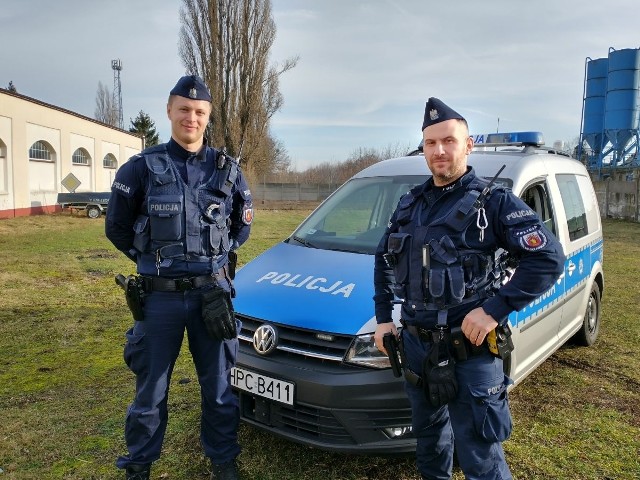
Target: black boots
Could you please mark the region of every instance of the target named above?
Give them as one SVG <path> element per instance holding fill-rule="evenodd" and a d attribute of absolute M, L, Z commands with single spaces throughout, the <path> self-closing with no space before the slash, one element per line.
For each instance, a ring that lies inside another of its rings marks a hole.
<path fill-rule="evenodd" d="M 210 480 L 238 480 L 238 473 L 236 464 L 235 460 L 234 460 L 221 464 L 212 464 L 212 472 Z"/>
<path fill-rule="evenodd" d="M 147 465 L 129 465 L 126 469 L 126 480 L 150 480 L 150 469 L 151 465 L 149 464 Z"/>
<path fill-rule="evenodd" d="M 226 463 L 220 464 L 212 464 L 212 471 L 210 479 L 213 480 L 238 480 L 238 473 L 235 459 Z M 151 464 L 146 465 L 129 465 L 126 469 L 126 480 L 150 480 L 150 472 Z"/>

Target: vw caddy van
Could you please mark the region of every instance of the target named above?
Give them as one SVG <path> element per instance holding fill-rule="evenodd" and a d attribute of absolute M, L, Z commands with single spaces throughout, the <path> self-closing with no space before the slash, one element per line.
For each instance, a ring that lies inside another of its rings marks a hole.
<path fill-rule="evenodd" d="M 232 372 L 232 383 L 240 399 L 241 420 L 290 440 L 328 450 L 355 453 L 397 453 L 415 450 L 415 439 L 411 431 L 410 408 L 401 379 L 393 376 L 388 359 L 374 346 L 373 254 L 401 195 L 427 179 L 429 172 L 420 148 L 407 156 L 379 162 L 355 175 L 324 201 L 288 238 L 248 263 L 237 272 L 235 308 L 242 325 L 237 366 Z M 496 181 L 512 189 L 538 214 L 552 233 L 561 241 L 567 258 L 561 278 L 538 299 L 509 317 L 515 349 L 504 367 L 516 385 L 570 338 L 587 347 L 595 341 L 600 327 L 603 284 L 603 244 L 601 222 L 596 197 L 587 171 L 581 162 L 543 146 L 542 135 L 536 131 L 473 136 L 477 146 L 467 159 L 478 175 L 490 179 L 505 165 Z M 398 307 L 395 312 L 396 325 L 400 328 Z"/>

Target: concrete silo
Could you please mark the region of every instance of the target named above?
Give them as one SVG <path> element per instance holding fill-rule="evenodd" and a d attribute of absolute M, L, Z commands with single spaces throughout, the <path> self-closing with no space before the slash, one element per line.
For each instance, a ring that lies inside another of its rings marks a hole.
<path fill-rule="evenodd" d="M 605 101 L 607 89 L 608 63 L 608 58 L 592 59 L 587 57 L 585 64 L 585 82 L 584 91 L 583 114 L 581 133 L 581 139 L 589 149 L 588 160 L 589 158 L 588 167 L 595 167 L 599 156 L 603 149 Z"/>
<path fill-rule="evenodd" d="M 640 49 L 626 49 L 616 50 L 610 47 L 608 57 L 594 60 L 587 58 L 585 66 L 585 79 L 583 113 L 580 145 L 583 149 L 584 157 L 590 170 L 598 171 L 621 168 L 637 168 L 640 164 L 638 153 L 640 142 Z"/>

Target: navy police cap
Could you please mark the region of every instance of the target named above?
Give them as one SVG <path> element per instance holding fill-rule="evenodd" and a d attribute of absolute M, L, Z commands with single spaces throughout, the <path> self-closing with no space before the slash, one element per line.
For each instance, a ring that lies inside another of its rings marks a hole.
<path fill-rule="evenodd" d="M 427 127 L 441 122 L 453 119 L 466 120 L 461 115 L 443 103 L 439 98 L 431 97 L 427 102 L 425 107 L 424 118 L 422 126 L 422 131 Z"/>
<path fill-rule="evenodd" d="M 176 95 L 195 100 L 204 100 L 210 102 L 212 99 L 209 91 L 205 83 L 199 76 L 193 75 L 181 77 L 170 92 L 170 95 Z"/>

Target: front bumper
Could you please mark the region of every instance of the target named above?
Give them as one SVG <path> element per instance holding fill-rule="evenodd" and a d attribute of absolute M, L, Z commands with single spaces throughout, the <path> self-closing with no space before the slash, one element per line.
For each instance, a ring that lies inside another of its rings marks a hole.
<path fill-rule="evenodd" d="M 244 391 L 238 391 L 240 402 L 240 413 L 242 421 L 292 441 L 330 451 L 349 453 L 376 454 L 392 454 L 409 453 L 415 451 L 415 439 L 409 428 L 411 424 L 411 413 L 402 378 L 394 378 L 390 369 L 375 370 L 331 362 L 324 362 L 279 352 L 272 356 L 264 357 L 256 354 L 250 346 L 241 342 L 237 365 L 241 368 L 293 383 L 295 387 L 294 405 L 289 405 L 263 398 Z"/>

